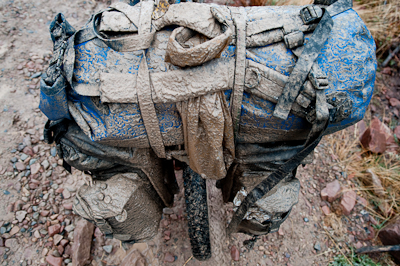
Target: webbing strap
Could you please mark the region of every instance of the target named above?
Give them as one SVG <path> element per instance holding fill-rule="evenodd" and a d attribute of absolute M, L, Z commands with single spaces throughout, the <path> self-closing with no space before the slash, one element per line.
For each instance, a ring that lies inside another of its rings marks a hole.
<path fill-rule="evenodd" d="M 304 83 L 311 68 L 314 62 L 320 53 L 323 46 L 328 38 L 333 26 L 332 16 L 336 15 L 349 9 L 352 7 L 352 0 L 340 0 L 326 8 L 323 17 L 306 45 L 289 77 L 289 80 L 285 86 L 283 92 L 278 101 L 273 114 L 276 117 L 286 120 L 293 104 L 298 95 L 301 88 Z"/>
<path fill-rule="evenodd" d="M 235 68 L 234 83 L 231 102 L 231 110 L 234 133 L 235 136 L 237 136 L 240 120 L 243 95 L 245 84 L 246 58 L 246 24 L 247 16 L 244 7 L 240 7 L 239 9 L 231 9 L 232 18 L 236 27 L 236 63 Z"/>
<path fill-rule="evenodd" d="M 137 93 L 140 110 L 144 125 L 146 129 L 147 134 L 150 146 L 151 146 L 156 154 L 160 158 L 166 158 L 166 154 L 161 133 L 159 126 L 159 122 L 152 99 L 151 92 L 150 76 L 149 71 L 147 66 L 147 62 L 144 50 L 143 53 L 143 57 L 140 64 L 138 74 L 136 87 L 138 88 Z"/>
<path fill-rule="evenodd" d="M 98 13 L 94 16 L 93 23 L 93 31 L 97 38 L 101 40 L 108 46 L 114 50 L 119 52 L 123 52 L 136 51 L 145 49 L 149 48 L 154 38 L 156 31 L 150 32 L 151 26 L 151 17 L 153 12 L 154 6 L 154 1 L 142 1 L 141 4 L 139 34 L 127 37 L 118 38 L 112 39 L 105 38 L 101 36 L 99 32 L 97 32 L 97 25 L 101 19 L 101 15 L 104 11 Z"/>
<path fill-rule="evenodd" d="M 323 128 L 316 137 L 312 138 L 308 143 L 305 148 L 298 153 L 283 164 L 255 187 L 253 190 L 251 190 L 247 196 L 242 202 L 235 213 L 228 227 L 228 234 L 235 233 L 236 229 L 245 216 L 249 208 L 265 195 L 280 182 L 290 173 L 297 168 L 300 164 L 314 149 L 319 143 L 328 124 L 327 122 Z"/>
<path fill-rule="evenodd" d="M 286 120 L 294 102 L 298 95 L 301 88 L 304 83 L 315 60 L 318 56 L 324 44 L 328 38 L 333 26 L 333 21 L 328 11 L 325 10 L 325 12 L 320 22 L 305 47 L 292 72 L 289 77 L 289 79 L 285 86 L 276 106 L 273 115 L 283 120 Z"/>

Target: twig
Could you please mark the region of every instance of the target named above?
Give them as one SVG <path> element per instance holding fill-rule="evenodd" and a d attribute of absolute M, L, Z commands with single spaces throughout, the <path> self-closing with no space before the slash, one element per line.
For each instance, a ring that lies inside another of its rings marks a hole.
<path fill-rule="evenodd" d="M 331 240 L 335 245 L 336 247 L 346 259 L 352 266 L 354 266 L 353 264 L 347 257 L 339 247 L 336 242 L 331 236 L 327 230 L 322 226 L 322 227 L 325 231 L 325 232 Z"/>
<path fill-rule="evenodd" d="M 390 245 L 388 246 L 369 246 L 360 248 L 356 250 L 356 253 L 364 254 L 365 253 L 381 252 L 396 251 L 400 251 L 400 245 Z"/>
<path fill-rule="evenodd" d="M 400 50 L 400 45 L 392 52 L 390 52 L 388 56 L 385 60 L 382 65 L 382 67 L 386 67 L 386 66 L 390 61 L 394 55 L 398 53 Z"/>
<path fill-rule="evenodd" d="M 189 261 L 193 258 L 193 254 L 183 265 L 184 266 L 186 266 Z"/>

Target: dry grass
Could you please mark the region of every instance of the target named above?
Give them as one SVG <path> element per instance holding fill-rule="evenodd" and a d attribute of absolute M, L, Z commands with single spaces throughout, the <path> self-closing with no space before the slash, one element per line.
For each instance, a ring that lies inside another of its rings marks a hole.
<path fill-rule="evenodd" d="M 361 0 L 356 2 L 354 8 L 366 24 L 375 39 L 377 46 L 377 53 L 378 57 L 384 55 L 392 44 L 400 43 L 400 0 Z"/>
<path fill-rule="evenodd" d="M 381 155 L 373 154 L 361 148 L 358 138 L 358 131 L 357 126 L 329 135 L 326 139 L 329 143 L 328 147 L 330 153 L 335 155 L 339 164 L 346 169 L 349 179 L 354 180 L 357 184 L 358 193 L 368 200 L 371 205 L 368 208 L 371 213 L 382 221 L 400 214 L 400 159 L 398 154 L 385 154 Z M 371 172 L 378 178 L 382 186 L 373 181 Z"/>

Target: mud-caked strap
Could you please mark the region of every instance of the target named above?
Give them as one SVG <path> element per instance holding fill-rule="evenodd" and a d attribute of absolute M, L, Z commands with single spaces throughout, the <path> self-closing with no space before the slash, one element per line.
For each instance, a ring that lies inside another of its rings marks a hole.
<path fill-rule="evenodd" d="M 231 101 L 231 112 L 233 123 L 234 132 L 235 136 L 237 135 L 239 128 L 240 119 L 241 115 L 241 111 L 243 96 L 245 85 L 246 58 L 246 23 L 247 17 L 245 9 L 242 6 L 238 9 L 231 9 L 232 18 L 236 27 L 236 61 L 235 68 L 234 83 Z"/>
<path fill-rule="evenodd" d="M 323 46 L 328 38 L 333 26 L 332 16 L 336 15 L 349 9 L 352 7 L 352 0 L 340 0 L 326 8 L 319 23 L 310 39 L 308 41 L 291 74 L 287 83 L 284 88 L 283 92 L 278 101 L 273 114 L 276 117 L 286 120 L 294 102 L 297 97 L 302 86 L 303 85 L 314 62 L 320 53 Z M 322 11 L 318 6 L 310 5 L 303 8 L 300 12 L 300 16 L 305 24 L 309 24 L 314 22 L 321 17 L 320 11 Z M 285 40 L 288 46 L 296 47 L 298 44 L 300 37 L 293 36 L 292 39 Z"/>
<path fill-rule="evenodd" d="M 100 22 L 101 16 L 104 11 L 98 13 L 94 16 L 93 23 L 93 31 L 97 38 L 101 40 L 108 46 L 114 50 L 119 52 L 123 52 L 136 51 L 145 49 L 149 48 L 154 38 L 156 30 L 150 31 L 151 27 L 151 17 L 153 12 L 154 6 L 154 1 L 142 1 L 141 6 L 139 26 L 139 34 L 132 35 L 128 37 L 115 38 L 113 39 L 103 37 L 97 30 L 97 26 Z M 125 14 L 127 18 L 131 20 L 129 15 Z"/>
<path fill-rule="evenodd" d="M 294 102 L 298 95 L 301 88 L 304 83 L 315 60 L 318 56 L 324 44 L 328 38 L 333 26 L 333 21 L 329 13 L 326 10 L 320 22 L 314 32 L 312 36 L 307 43 L 291 74 L 290 73 L 289 79 L 284 88 L 282 94 L 279 98 L 273 114 L 276 117 L 286 120 Z"/>
<path fill-rule="evenodd" d="M 140 64 L 138 74 L 136 87 L 138 88 L 137 93 L 140 110 L 144 125 L 145 126 L 149 142 L 150 145 L 159 158 L 166 158 L 165 148 L 163 142 L 158 119 L 152 99 L 151 92 L 150 75 L 148 70 L 146 57 L 143 51 L 143 57 Z"/>
<path fill-rule="evenodd" d="M 245 216 L 249 208 L 265 195 L 280 182 L 289 174 L 293 172 L 301 163 L 314 149 L 319 143 L 322 138 L 325 128 L 329 125 L 326 123 L 323 128 L 318 135 L 314 136 L 306 143 L 304 148 L 298 153 L 294 156 L 288 160 L 266 178 L 262 181 L 252 190 L 249 193 L 238 208 L 233 217 L 228 227 L 228 234 L 235 233 L 238 226 Z"/>

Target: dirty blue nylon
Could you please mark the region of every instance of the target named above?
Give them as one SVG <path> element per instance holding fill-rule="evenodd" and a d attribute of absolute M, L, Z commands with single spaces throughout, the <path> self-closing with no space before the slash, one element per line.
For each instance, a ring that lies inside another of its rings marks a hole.
<path fill-rule="evenodd" d="M 345 91 L 353 102 L 353 109 L 351 115 L 346 119 L 338 123 L 331 123 L 327 132 L 332 133 L 352 124 L 362 119 L 372 95 L 376 72 L 375 43 L 370 33 L 356 12 L 351 9 L 333 17 L 334 26 L 329 37 L 316 61 L 322 70 L 329 77 L 330 87 L 325 93 L 328 94 L 339 91 Z M 146 132 L 140 113 L 139 104 L 121 104 L 116 108 L 100 108 L 92 101 L 91 97 L 81 96 L 69 88 L 67 95 L 68 100 L 77 103 L 77 107 L 90 127 L 91 131 L 90 137 L 93 141 L 134 139 L 145 136 Z M 303 118 L 290 114 L 286 121 L 272 116 L 275 104 L 244 92 L 242 105 L 240 125 L 251 128 L 272 129 L 284 132 L 288 130 L 310 128 L 310 124 Z M 120 58 L 129 62 L 131 66 L 125 73 L 137 74 L 141 57 L 141 52 L 118 53 L 110 49 L 93 45 L 92 40 L 76 46 L 75 71 L 75 78 L 78 83 L 88 84 L 94 82 L 92 73 L 97 69 L 112 67 L 111 62 L 107 62 L 107 55 L 111 52 L 121 54 Z M 282 43 L 247 49 L 256 55 L 257 62 L 289 76 L 298 58 Z M 156 111 L 161 132 L 166 133 L 173 128 L 181 128 L 182 124 L 179 114 L 174 103 L 169 104 L 155 104 Z M 150 72 L 166 71 L 166 66 L 160 63 L 159 57 L 164 55 L 155 54 L 150 47 L 147 52 L 147 59 Z M 228 46 L 222 54 L 222 58 L 235 58 L 235 46 Z M 245 142 L 244 138 L 239 131 L 237 138 L 239 142 Z M 228 103 L 230 98 L 231 90 L 225 92 Z M 286 7 L 289 12 L 300 9 L 293 7 Z M 267 12 L 274 12 L 274 8 L 270 8 Z M 158 38 L 169 38 L 166 34 Z M 118 60 L 112 64 L 119 64 Z M 249 20 L 253 19 L 250 14 Z"/>

